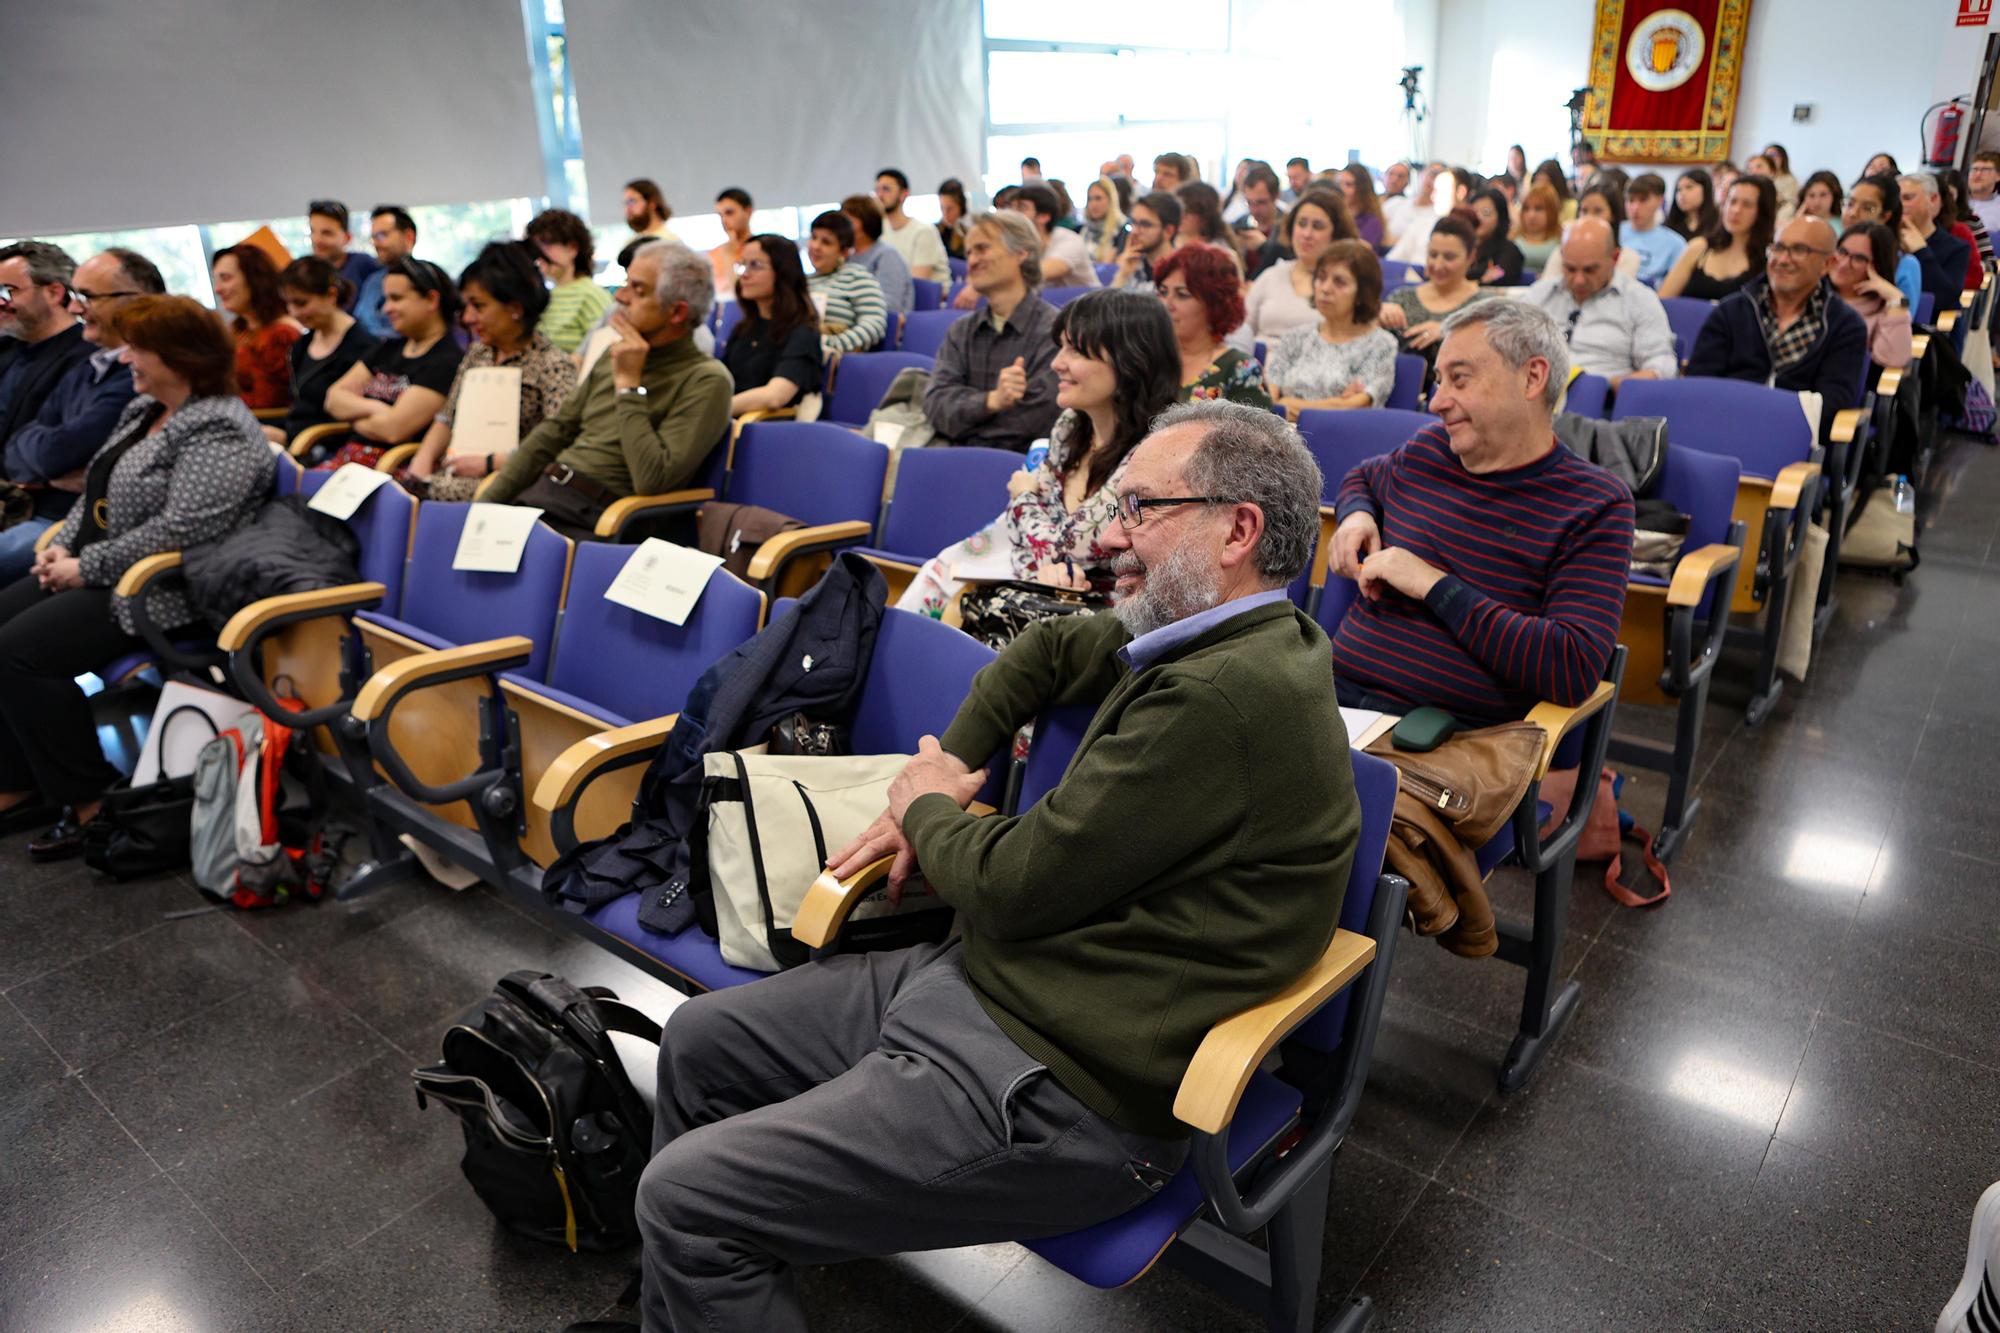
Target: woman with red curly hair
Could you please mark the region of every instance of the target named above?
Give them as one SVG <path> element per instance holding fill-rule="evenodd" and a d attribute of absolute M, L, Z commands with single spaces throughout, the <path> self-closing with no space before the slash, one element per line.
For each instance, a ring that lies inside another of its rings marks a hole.
<path fill-rule="evenodd" d="M 1254 358 L 1224 344 L 1224 338 L 1242 324 L 1245 306 L 1235 265 L 1226 252 L 1198 242 L 1177 250 L 1155 270 L 1156 288 L 1172 323 L 1181 356 L 1179 400 L 1184 402 L 1220 398 L 1265 410 L 1271 405 L 1261 366 Z"/>

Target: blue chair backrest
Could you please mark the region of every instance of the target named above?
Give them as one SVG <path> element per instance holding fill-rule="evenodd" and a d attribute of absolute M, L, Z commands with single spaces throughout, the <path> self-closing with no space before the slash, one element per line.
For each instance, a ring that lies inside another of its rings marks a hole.
<path fill-rule="evenodd" d="M 883 351 L 894 351 L 899 347 L 902 327 L 903 313 L 895 310 L 885 311 L 886 326 L 884 336 L 877 349 Z"/>
<path fill-rule="evenodd" d="M 1301 410 L 1297 425 L 1323 473 L 1322 503 L 1332 503 L 1346 474 L 1362 460 L 1389 453 L 1424 429 L 1438 423 L 1438 418 L 1427 413 L 1384 408 L 1348 410 Z"/>
<path fill-rule="evenodd" d="M 1375 901 L 1398 788 L 1397 768 L 1387 760 L 1358 751 L 1351 751 L 1355 786 L 1361 817 L 1361 826 L 1339 916 L 1338 926 L 1358 934 L 1367 934 L 1369 920 Z M 1341 1044 L 1354 987 L 1348 987 L 1292 1033 L 1294 1039 L 1317 1051 L 1330 1052 Z"/>
<path fill-rule="evenodd" d="M 891 500 L 877 544 L 884 551 L 921 562 L 979 530 L 1005 510 L 1009 502 L 1006 482 L 1022 466 L 1022 456 L 1007 450 L 978 447 L 906 449 L 900 456 Z"/>
<path fill-rule="evenodd" d="M 1672 380 L 1628 380 L 1620 386 L 1612 418 L 1664 417 L 1667 421 L 1671 448 L 1690 447 L 1738 460 L 1747 475 L 1773 479 L 1786 464 L 1807 460 L 1815 444 L 1797 394 L 1742 381 L 1701 377 Z"/>
<path fill-rule="evenodd" d="M 465 644 L 518 634 L 533 640 L 534 650 L 519 674 L 539 681 L 544 678 L 568 569 L 571 543 L 540 522 L 533 527 L 519 569 L 512 575 L 453 570 L 452 563 L 471 504 L 432 503 L 419 506 L 399 617 L 453 644 Z"/>
<path fill-rule="evenodd" d="M 548 685 L 634 721 L 679 712 L 703 671 L 756 633 L 763 606 L 762 595 L 725 571 L 715 571 L 685 625 L 677 626 L 605 599 L 605 593 L 637 548 L 586 541 L 577 547 Z"/>
<path fill-rule="evenodd" d="M 731 334 L 740 322 L 742 317 L 742 307 L 734 300 L 716 301 L 713 315 L 716 344 L 718 353 L 725 347 Z"/>
<path fill-rule="evenodd" d="M 1336 634 L 1346 613 L 1358 596 L 1358 586 L 1352 579 L 1329 573 L 1314 619 L 1330 637 Z"/>
<path fill-rule="evenodd" d="M 955 279 L 962 279 L 966 277 L 968 269 L 968 262 L 962 258 L 949 258 L 947 262 L 951 276 Z"/>
<path fill-rule="evenodd" d="M 1075 286 L 1073 287 L 1055 287 L 1043 289 L 1040 294 L 1042 298 L 1054 307 L 1060 308 L 1082 296 L 1101 288 Z"/>
<path fill-rule="evenodd" d="M 1394 382 L 1386 407 L 1411 411 L 1421 410 L 1423 406 L 1423 385 L 1429 367 L 1424 358 L 1415 354 L 1402 353 L 1397 355 Z"/>
<path fill-rule="evenodd" d="M 876 408 L 898 373 L 906 368 L 915 367 L 928 371 L 933 368 L 933 358 L 903 352 L 884 351 L 844 354 L 833 370 L 833 388 L 826 401 L 823 417 L 826 421 L 865 426 L 871 412 Z"/>
<path fill-rule="evenodd" d="M 845 521 L 875 522 L 880 512 L 888 459 L 888 448 L 852 431 L 828 424 L 777 421 L 749 424 L 737 440 L 727 495 L 729 502 L 758 505 L 786 515 L 810 526 Z"/>
<path fill-rule="evenodd" d="M 1727 544 L 1741 470 L 1738 460 L 1697 449 L 1669 444 L 1653 497 L 1666 501 L 1691 518 L 1683 549 L 1688 553 L 1710 544 Z M 1734 579 L 1723 579 L 1710 589 L 1709 598 L 1732 595 Z M 1697 612 L 1705 618 L 1714 608 L 1705 602 Z"/>
<path fill-rule="evenodd" d="M 1610 384 L 1606 377 L 1583 372 L 1574 377 L 1569 386 L 1563 410 L 1587 417 L 1600 418 L 1604 416 L 1609 396 Z"/>
<path fill-rule="evenodd" d="M 1423 275 L 1422 266 L 1404 262 L 1384 259 L 1380 262 L 1383 273 L 1383 286 L 1385 290 L 1422 281 Z"/>
<path fill-rule="evenodd" d="M 1521 273 L 1519 286 L 1532 286 L 1539 278 L 1540 274 L 1538 270 L 1524 268 Z"/>
<path fill-rule="evenodd" d="M 920 309 L 905 319 L 901 349 L 902 353 L 935 358 L 952 326 L 965 316 L 965 312 L 952 309 Z"/>
<path fill-rule="evenodd" d="M 936 311 L 940 307 L 943 295 L 943 285 L 937 282 L 919 278 L 913 278 L 913 312 Z"/>
<path fill-rule="evenodd" d="M 347 521 L 361 544 L 357 567 L 363 581 L 380 582 L 388 591 L 378 611 L 392 617 L 401 615 L 405 563 L 409 555 L 412 524 L 418 508 L 415 498 L 393 482 L 378 486 Z M 333 473 L 313 471 L 302 474 L 297 493 L 310 498 L 323 486 Z"/>
<path fill-rule="evenodd" d="M 915 753 L 921 735 L 942 735 L 968 693 L 973 675 L 996 656 L 993 651 L 964 633 L 921 614 L 888 609 L 884 616 L 851 726 L 850 744 L 853 754 Z M 1006 756 L 989 771 L 989 779 L 997 778 Z"/>
<path fill-rule="evenodd" d="M 1679 297 L 1668 297 L 1661 300 L 1676 340 L 1678 357 L 1683 362 L 1687 361 L 1702 328 L 1714 308 L 1714 303 L 1703 299 Z"/>
<path fill-rule="evenodd" d="M 1919 326 L 1928 326 L 1932 324 L 1936 311 L 1936 301 L 1935 294 L 1931 292 L 1921 292 L 1916 303 L 1913 313 L 1914 323 Z"/>
<path fill-rule="evenodd" d="M 299 489 L 303 475 L 303 466 L 282 447 L 273 444 L 272 448 L 275 464 L 275 472 L 273 486 L 273 496 L 282 497 L 296 493 Z"/>
<path fill-rule="evenodd" d="M 1095 263 L 1093 267 L 1101 284 L 1110 285 L 1116 276 L 1118 266 L 1116 262 Z"/>
<path fill-rule="evenodd" d="M 1016 812 L 1028 810 L 1060 782 L 1096 713 L 1095 707 L 1072 705 L 1052 708 L 1037 719 L 1025 766 Z"/>

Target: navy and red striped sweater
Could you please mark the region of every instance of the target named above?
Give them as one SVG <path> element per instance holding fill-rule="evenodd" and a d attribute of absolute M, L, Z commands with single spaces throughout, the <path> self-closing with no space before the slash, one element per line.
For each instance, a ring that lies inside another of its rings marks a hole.
<path fill-rule="evenodd" d="M 1404 548 L 1447 574 L 1421 603 L 1390 589 L 1379 603 L 1357 598 L 1332 639 L 1335 671 L 1347 683 L 1407 704 L 1438 706 L 1467 722 L 1486 724 L 1517 719 L 1543 699 L 1570 707 L 1586 699 L 1608 665 L 1619 632 L 1633 540 L 1634 508 L 1630 491 L 1620 480 L 1555 443 L 1548 456 L 1520 468 L 1475 476 L 1458 463 L 1442 425 L 1427 428 L 1394 452 L 1366 460 L 1347 473 L 1336 501 L 1340 519 L 1360 509 L 1376 516 L 1384 545 Z"/>

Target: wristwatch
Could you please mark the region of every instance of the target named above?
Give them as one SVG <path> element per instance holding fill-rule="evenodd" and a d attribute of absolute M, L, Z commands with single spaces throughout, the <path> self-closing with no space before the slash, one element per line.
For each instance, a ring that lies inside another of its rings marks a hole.
<path fill-rule="evenodd" d="M 648 390 L 643 384 L 638 386 L 626 387 L 616 389 L 616 396 L 620 398 L 631 397 L 644 398 L 648 396 Z"/>

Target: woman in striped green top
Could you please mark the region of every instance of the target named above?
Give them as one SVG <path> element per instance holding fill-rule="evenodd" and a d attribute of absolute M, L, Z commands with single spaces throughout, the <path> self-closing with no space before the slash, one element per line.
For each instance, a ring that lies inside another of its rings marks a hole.
<path fill-rule="evenodd" d="M 527 239 L 539 252 L 538 265 L 553 287 L 546 310 L 539 321 L 539 331 L 564 352 L 572 354 L 613 303 L 610 295 L 594 281 L 592 238 L 587 225 L 576 214 L 552 208 L 536 216 L 526 228 Z"/>

